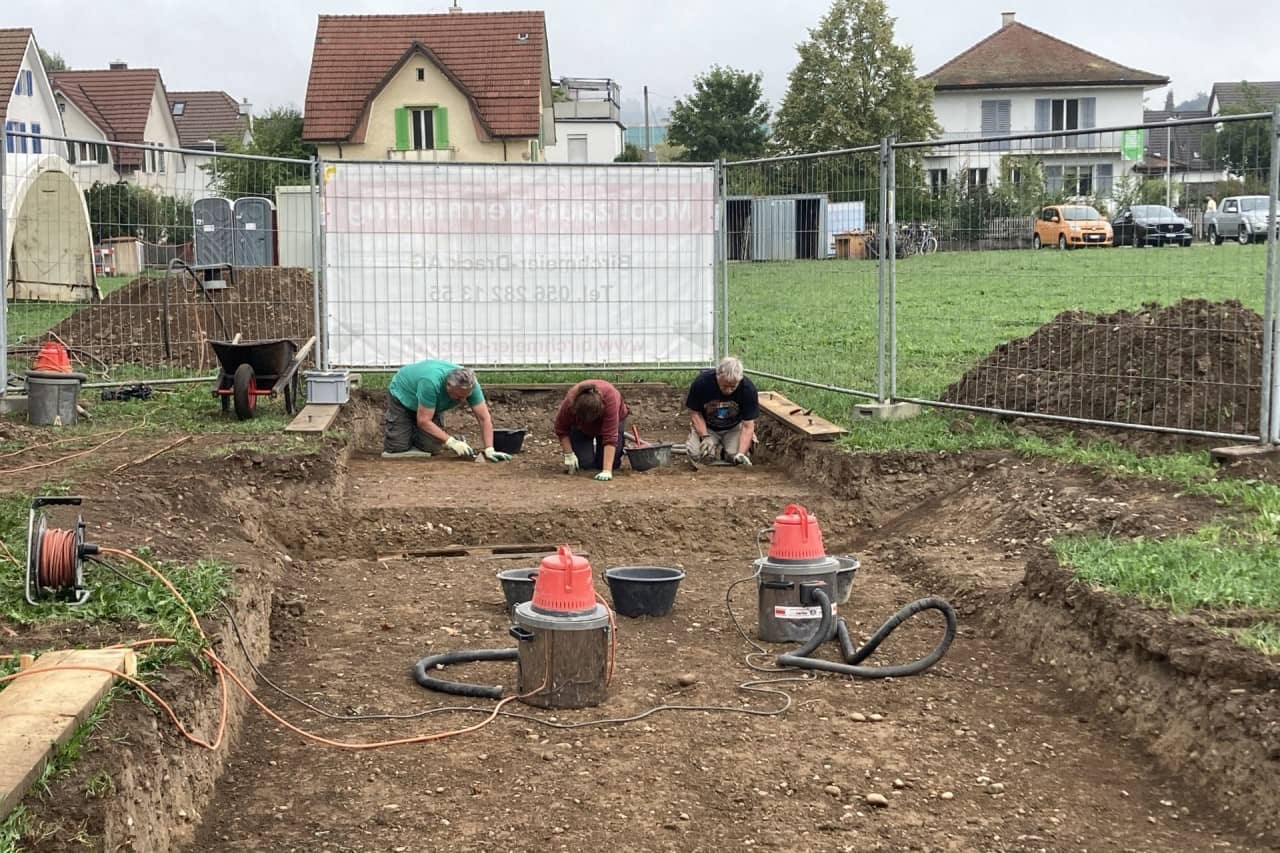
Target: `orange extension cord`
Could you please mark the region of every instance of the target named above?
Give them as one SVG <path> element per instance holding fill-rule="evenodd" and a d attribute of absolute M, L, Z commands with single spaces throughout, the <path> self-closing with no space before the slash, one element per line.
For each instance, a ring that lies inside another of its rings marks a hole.
<path fill-rule="evenodd" d="M 1 684 L 44 672 L 60 670 L 103 672 L 124 679 L 145 693 L 163 709 L 184 737 L 195 745 L 211 750 L 218 750 L 225 732 L 228 708 L 227 678 L 231 680 L 247 698 L 271 719 L 305 739 L 331 747 L 355 751 L 363 751 L 431 742 L 474 732 L 486 726 L 498 717 L 503 707 L 512 701 L 534 695 L 546 688 L 546 681 L 536 689 L 528 693 L 500 700 L 488 717 L 473 726 L 427 735 L 368 743 L 353 743 L 333 740 L 307 731 L 291 724 L 265 705 L 208 646 L 209 641 L 196 615 L 178 589 L 157 569 L 146 561 L 127 551 L 103 547 L 101 553 L 121 557 L 137 564 L 160 580 L 186 611 L 193 626 L 206 645 L 202 652 L 214 666 L 218 673 L 221 692 L 221 708 L 216 738 L 210 743 L 195 736 L 186 729 L 170 706 L 156 693 L 136 678 L 106 667 L 66 665 L 29 669 L 0 678 Z M 151 645 L 176 644 L 176 639 L 158 638 L 113 646 L 109 648 L 136 648 Z M 610 650 L 610 679 L 613 671 L 613 654 Z M 48 531 L 46 536 L 56 533 L 72 533 L 68 531 Z M 610 610 L 611 626 L 614 616 Z"/>

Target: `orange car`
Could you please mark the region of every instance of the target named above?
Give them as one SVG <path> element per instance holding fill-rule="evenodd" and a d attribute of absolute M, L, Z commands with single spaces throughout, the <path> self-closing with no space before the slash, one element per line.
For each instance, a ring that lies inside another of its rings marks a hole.
<path fill-rule="evenodd" d="M 1100 246 L 1109 247 L 1113 245 L 1113 232 L 1110 223 L 1092 206 L 1080 204 L 1065 204 L 1044 207 L 1035 223 L 1033 237 L 1033 248 L 1038 249 L 1045 245 L 1056 245 L 1060 250 L 1084 246 Z"/>

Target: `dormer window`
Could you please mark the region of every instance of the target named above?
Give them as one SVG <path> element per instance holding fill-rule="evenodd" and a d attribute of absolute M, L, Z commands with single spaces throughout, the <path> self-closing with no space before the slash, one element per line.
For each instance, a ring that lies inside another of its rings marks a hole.
<path fill-rule="evenodd" d="M 182 116 L 185 112 L 185 101 L 178 101 L 173 104 L 172 113 L 175 116 Z"/>

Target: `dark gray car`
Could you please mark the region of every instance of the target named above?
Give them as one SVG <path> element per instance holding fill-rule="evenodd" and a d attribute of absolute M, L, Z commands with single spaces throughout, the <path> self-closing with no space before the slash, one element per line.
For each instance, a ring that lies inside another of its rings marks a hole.
<path fill-rule="evenodd" d="M 1130 245 L 1136 248 L 1167 245 L 1190 246 L 1192 241 L 1192 224 L 1167 206 L 1159 205 L 1135 205 L 1120 209 L 1112 220 L 1113 246 Z"/>

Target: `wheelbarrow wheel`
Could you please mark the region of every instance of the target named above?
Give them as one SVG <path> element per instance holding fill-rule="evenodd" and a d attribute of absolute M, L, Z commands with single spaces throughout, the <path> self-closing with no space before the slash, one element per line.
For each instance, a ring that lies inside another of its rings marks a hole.
<path fill-rule="evenodd" d="M 244 420 L 253 418 L 255 413 L 256 396 L 253 392 L 255 385 L 255 374 L 251 365 L 246 363 L 238 366 L 234 375 L 233 384 L 233 394 L 234 406 L 237 419 Z"/>

